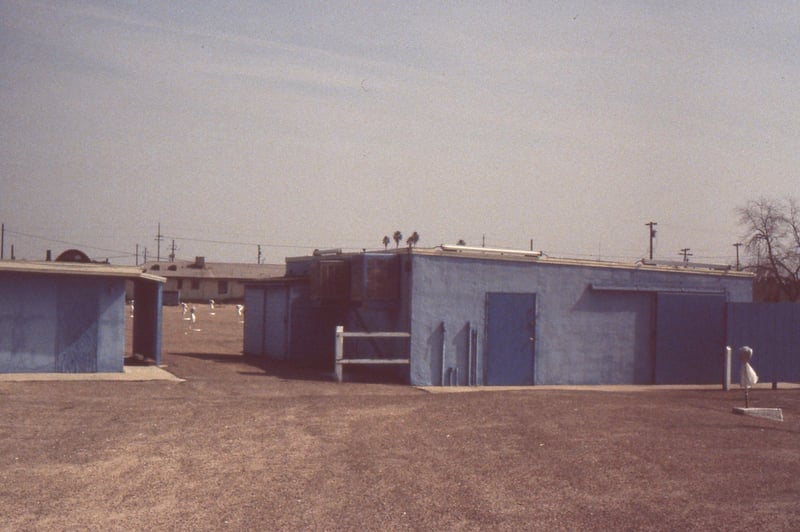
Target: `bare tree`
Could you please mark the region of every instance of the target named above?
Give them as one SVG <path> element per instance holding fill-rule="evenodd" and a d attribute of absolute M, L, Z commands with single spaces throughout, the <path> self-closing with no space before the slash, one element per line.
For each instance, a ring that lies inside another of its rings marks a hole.
<path fill-rule="evenodd" d="M 740 223 L 746 230 L 744 243 L 751 260 L 751 267 L 757 275 L 757 280 L 766 284 L 776 286 L 784 297 L 790 301 L 800 301 L 800 206 L 795 198 L 780 200 L 762 197 L 736 209 Z"/>
<path fill-rule="evenodd" d="M 393 235 L 393 239 L 395 242 L 397 247 L 399 248 L 399 244 L 403 237 L 402 232 L 398 230 L 396 231 L 395 231 Z"/>

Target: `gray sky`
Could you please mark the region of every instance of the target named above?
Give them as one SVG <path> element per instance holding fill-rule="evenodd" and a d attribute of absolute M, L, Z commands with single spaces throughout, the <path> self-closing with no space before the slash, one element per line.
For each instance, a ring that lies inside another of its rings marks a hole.
<path fill-rule="evenodd" d="M 530 241 L 550 255 L 632 261 L 648 254 L 648 221 L 657 221 L 656 257 L 678 260 L 680 248 L 690 247 L 697 262 L 732 262 L 741 232 L 733 208 L 761 195 L 781 197 L 800 194 L 800 11 L 794 2 L 304 2 L 298 1 L 152 2 L 0 0 L 0 220 L 6 227 L 6 259 L 13 243 L 17 258 L 42 259 L 46 249 L 81 248 L 91 256 L 132 265 L 136 244 L 155 257 L 157 223 L 165 236 L 161 256 L 174 237 L 180 258 L 255 262 L 259 243 L 268 263 L 326 247 L 380 248 L 383 235 L 419 232 L 424 247 L 463 240 L 472 245 L 528 248 Z"/>

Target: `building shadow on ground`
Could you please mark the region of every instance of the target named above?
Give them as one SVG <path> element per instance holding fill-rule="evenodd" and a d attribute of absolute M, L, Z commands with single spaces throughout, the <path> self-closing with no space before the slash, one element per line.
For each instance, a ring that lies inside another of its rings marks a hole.
<path fill-rule="evenodd" d="M 254 371 L 238 370 L 237 373 L 244 376 L 267 376 L 286 380 L 328 382 L 335 380 L 335 375 L 332 368 L 322 368 L 311 365 L 301 365 L 292 362 L 275 360 L 268 357 L 227 353 L 211 353 L 169 352 L 170 355 L 178 356 L 224 364 L 233 364 L 247 366 Z M 344 382 L 385 384 L 409 384 L 408 372 L 398 368 L 380 366 L 362 367 L 348 366 L 344 373 Z"/>
<path fill-rule="evenodd" d="M 318 368 L 300 366 L 286 362 L 273 360 L 266 357 L 240 354 L 222 353 L 202 353 L 180 352 L 170 352 L 170 355 L 178 356 L 224 364 L 234 364 L 246 366 L 258 371 L 239 370 L 237 373 L 244 376 L 267 376 L 287 380 L 317 381 L 324 382 L 334 380 L 333 372 Z"/>

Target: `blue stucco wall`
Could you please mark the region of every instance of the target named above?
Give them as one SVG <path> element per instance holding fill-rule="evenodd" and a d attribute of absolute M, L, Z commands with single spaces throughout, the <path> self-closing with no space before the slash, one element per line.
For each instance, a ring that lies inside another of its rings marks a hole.
<path fill-rule="evenodd" d="M 124 367 L 125 315 L 126 317 L 124 282 L 106 280 L 95 286 L 100 289 L 95 291 L 98 305 L 97 324 L 97 359 L 96 372 L 116 372 L 123 371 Z M 159 315 L 158 324 L 158 330 L 160 331 L 161 321 Z"/>
<path fill-rule="evenodd" d="M 459 383 L 465 385 L 470 335 L 464 332 L 473 329 L 477 331 L 478 369 L 477 383 L 483 385 L 481 371 L 486 354 L 486 303 L 488 292 L 536 294 L 534 357 L 534 384 L 580 384 L 653 383 L 654 355 L 654 318 L 655 292 L 646 288 L 724 292 L 727 301 L 751 301 L 753 281 L 748 277 L 688 273 L 680 271 L 604 267 L 466 258 L 418 254 L 411 254 L 410 317 L 412 363 L 410 379 L 414 385 L 436 385 L 442 382 L 442 351 L 444 346 L 445 368 L 458 367 Z M 619 287 L 623 290 L 596 290 L 591 285 Z"/>
<path fill-rule="evenodd" d="M 42 278 L 36 279 L 19 275 L 0 276 L 0 372 L 48 372 L 55 371 L 55 361 L 58 306 L 57 284 L 53 278 Z"/>
<path fill-rule="evenodd" d="M 5 273 L 0 278 L 0 372 L 77 372 L 122 371 L 124 359 L 124 304 L 125 288 L 124 279 L 45 275 L 18 273 Z"/>

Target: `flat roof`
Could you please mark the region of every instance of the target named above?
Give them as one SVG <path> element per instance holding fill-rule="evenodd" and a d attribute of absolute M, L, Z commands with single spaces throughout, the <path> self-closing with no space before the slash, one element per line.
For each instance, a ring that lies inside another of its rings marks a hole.
<path fill-rule="evenodd" d="M 420 249 L 414 248 L 410 252 L 414 254 L 479 259 L 500 260 L 554 265 L 618 269 L 669 272 L 702 275 L 729 276 L 735 277 L 750 278 L 754 277 L 753 272 L 739 271 L 728 265 L 717 265 L 694 263 L 685 263 L 649 261 L 645 259 L 632 263 L 586 259 L 576 259 L 556 257 L 523 250 L 515 250 L 470 248 L 462 250 L 455 246 L 443 246 L 435 248 Z"/>
<path fill-rule="evenodd" d="M 649 261 L 645 259 L 632 263 L 586 259 L 575 259 L 550 256 L 538 251 L 446 245 L 442 245 L 432 248 L 407 247 L 371 250 L 359 252 L 328 253 L 321 255 L 314 255 L 286 258 L 287 262 L 320 259 L 336 260 L 334 259 L 364 254 L 401 254 L 446 257 L 458 259 L 491 260 L 498 261 L 521 262 L 533 264 L 633 270 L 669 272 L 688 274 L 754 278 L 754 273 L 745 271 L 739 271 L 728 265 L 718 265 L 669 261 Z"/>
<path fill-rule="evenodd" d="M 86 263 L 26 261 L 12 260 L 0 261 L 0 272 L 25 273 L 52 275 L 67 275 L 122 278 L 127 279 L 141 279 L 156 282 L 165 283 L 167 278 L 142 272 L 140 267 L 113 266 L 108 264 Z"/>

